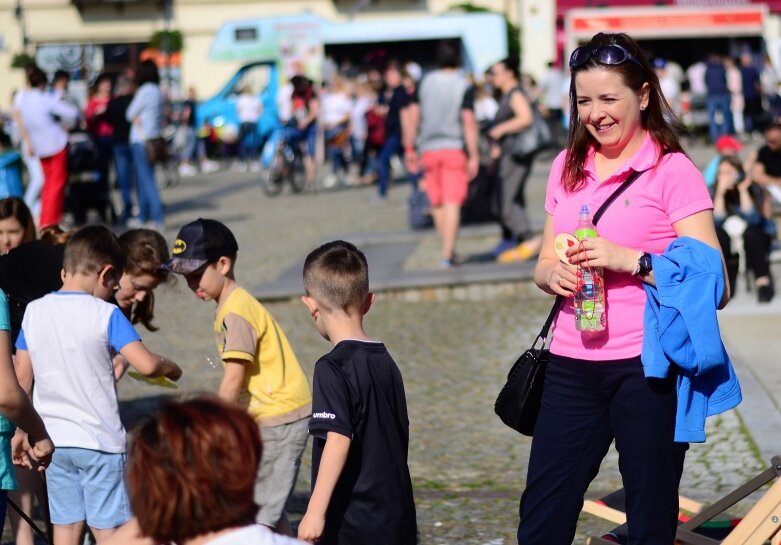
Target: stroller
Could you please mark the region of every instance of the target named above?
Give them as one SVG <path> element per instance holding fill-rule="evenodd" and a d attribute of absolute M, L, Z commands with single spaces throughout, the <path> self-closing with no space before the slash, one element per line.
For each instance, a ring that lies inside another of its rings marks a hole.
<path fill-rule="evenodd" d="M 86 223 L 88 210 L 95 210 L 101 223 L 112 223 L 115 219 L 115 214 L 110 196 L 108 175 L 109 169 L 108 158 L 102 158 L 92 137 L 85 130 L 74 130 L 69 133 L 68 142 L 68 182 L 65 206 L 65 210 L 72 215 L 74 225 L 78 226 Z"/>

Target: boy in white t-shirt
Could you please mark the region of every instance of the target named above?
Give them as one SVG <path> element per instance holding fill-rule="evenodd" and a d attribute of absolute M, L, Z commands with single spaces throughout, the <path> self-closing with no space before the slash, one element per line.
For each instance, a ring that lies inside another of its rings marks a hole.
<path fill-rule="evenodd" d="M 35 381 L 33 401 L 56 447 L 56 453 L 47 474 L 51 519 L 54 525 L 54 541 L 60 545 L 78 545 L 85 519 L 99 544 L 131 517 L 123 480 L 123 472 L 126 456 L 125 431 L 120 419 L 112 359 L 113 352 L 119 352 L 140 373 L 147 376 L 165 376 L 178 381 L 182 371 L 174 362 L 149 352 L 128 320 L 116 306 L 107 302 L 113 293 L 124 268 L 125 259 L 116 236 L 105 227 L 94 225 L 78 230 L 66 245 L 62 269 L 63 288 L 32 302 L 27 306 L 17 344 L 17 374 L 22 385 L 29 394 Z M 14 444 L 17 449 L 23 438 L 17 437 Z"/>
<path fill-rule="evenodd" d="M 247 169 L 252 170 L 258 166 L 259 140 L 258 125 L 262 112 L 262 104 L 259 96 L 253 93 L 250 85 L 244 85 L 238 98 L 236 105 L 237 114 L 240 125 L 239 142 L 239 160 L 243 169 Z"/>

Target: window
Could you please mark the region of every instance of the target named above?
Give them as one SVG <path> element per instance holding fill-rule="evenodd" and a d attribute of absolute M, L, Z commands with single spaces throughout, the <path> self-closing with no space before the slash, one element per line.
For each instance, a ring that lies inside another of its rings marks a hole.
<path fill-rule="evenodd" d="M 235 41 L 239 42 L 258 41 L 258 29 L 254 27 L 242 27 L 235 29 Z"/>
<path fill-rule="evenodd" d="M 249 67 L 243 71 L 230 93 L 231 96 L 238 96 L 246 85 L 252 94 L 259 94 L 265 90 L 269 84 L 271 68 L 268 64 L 257 64 Z"/>

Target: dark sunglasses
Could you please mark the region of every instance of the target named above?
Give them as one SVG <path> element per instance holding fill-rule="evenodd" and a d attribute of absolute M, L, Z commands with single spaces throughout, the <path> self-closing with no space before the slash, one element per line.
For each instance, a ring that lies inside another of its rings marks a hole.
<path fill-rule="evenodd" d="M 592 57 L 599 63 L 603 65 L 620 65 L 627 61 L 633 62 L 642 69 L 642 64 L 628 51 L 623 47 L 617 44 L 610 45 L 603 45 L 591 50 L 588 46 L 582 46 L 575 49 L 571 55 L 569 62 L 570 69 L 576 69 L 585 65 Z"/>

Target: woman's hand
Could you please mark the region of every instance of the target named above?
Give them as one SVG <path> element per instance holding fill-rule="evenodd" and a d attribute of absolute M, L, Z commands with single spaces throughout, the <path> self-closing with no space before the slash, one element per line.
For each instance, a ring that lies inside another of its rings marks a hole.
<path fill-rule="evenodd" d="M 567 297 L 572 297 L 577 287 L 577 268 L 573 265 L 557 261 L 551 268 L 547 276 L 546 281 L 548 286 L 553 293 Z"/>
<path fill-rule="evenodd" d="M 638 257 L 638 251 L 615 244 L 601 237 L 583 239 L 579 244 L 568 249 L 566 254 L 571 264 L 581 266 L 599 267 L 619 272 L 633 273 Z"/>
<path fill-rule="evenodd" d="M 750 187 L 753 182 L 753 181 L 750 176 L 745 176 L 744 179 L 737 184 L 736 187 L 740 192 L 748 192 Z"/>
<path fill-rule="evenodd" d="M 501 124 L 494 126 L 494 127 L 488 131 L 488 136 L 493 140 L 497 141 L 501 139 L 505 134 L 502 129 Z"/>

